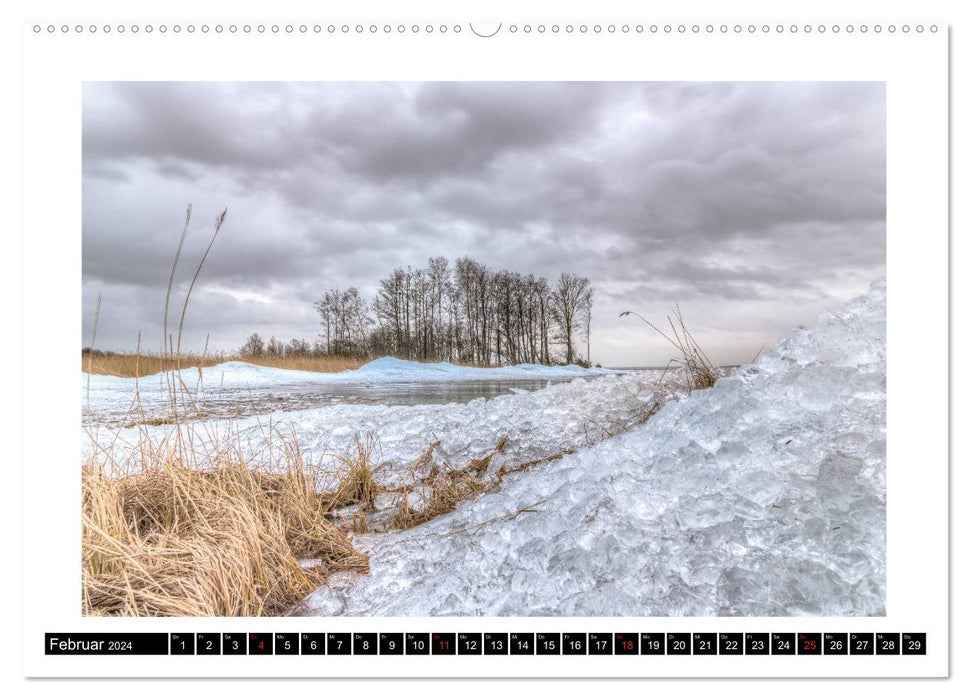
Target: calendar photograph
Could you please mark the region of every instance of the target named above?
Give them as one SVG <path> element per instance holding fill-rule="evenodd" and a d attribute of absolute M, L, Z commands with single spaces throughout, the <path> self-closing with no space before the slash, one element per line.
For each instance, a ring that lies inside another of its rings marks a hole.
<path fill-rule="evenodd" d="M 887 615 L 887 284 L 887 90 L 884 82 L 87 82 L 81 86 L 81 297 L 80 614 L 86 617 L 882 617 Z"/>

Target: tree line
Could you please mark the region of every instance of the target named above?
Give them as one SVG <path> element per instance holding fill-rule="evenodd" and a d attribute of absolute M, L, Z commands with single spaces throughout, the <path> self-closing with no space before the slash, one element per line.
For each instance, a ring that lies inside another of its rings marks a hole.
<path fill-rule="evenodd" d="M 321 320 L 321 332 L 313 344 L 297 338 L 285 343 L 272 337 L 266 344 L 255 332 L 239 350 L 246 356 L 301 354 L 370 357 L 390 355 L 406 359 L 495 364 L 590 362 L 590 329 L 594 291 L 588 278 L 564 272 L 552 284 L 546 277 L 503 270 L 497 272 L 467 256 L 456 260 L 453 267 L 444 257 L 432 257 L 425 268 L 398 268 L 379 282 L 375 296 L 368 301 L 355 287 L 329 289 L 314 306 Z"/>

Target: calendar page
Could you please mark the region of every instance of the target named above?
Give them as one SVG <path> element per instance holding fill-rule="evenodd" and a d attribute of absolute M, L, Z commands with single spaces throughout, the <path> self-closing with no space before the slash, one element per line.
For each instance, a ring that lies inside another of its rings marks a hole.
<path fill-rule="evenodd" d="M 24 463 L 24 674 L 33 677 L 943 677 L 949 673 L 948 578 L 948 34 L 945 21 L 652 20 L 646 7 L 622 16 L 476 17 L 397 13 L 382 20 L 336 21 L 321 6 L 300 21 L 274 16 L 173 21 L 38 18 L 23 25 L 23 419 Z"/>

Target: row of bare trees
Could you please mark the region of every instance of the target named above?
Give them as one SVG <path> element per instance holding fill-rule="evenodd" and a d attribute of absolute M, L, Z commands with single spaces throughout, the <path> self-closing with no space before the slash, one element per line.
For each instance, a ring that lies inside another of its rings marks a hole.
<path fill-rule="evenodd" d="M 356 288 L 328 290 L 315 305 L 323 327 L 319 338 L 311 348 L 305 341 L 294 340 L 285 346 L 278 342 L 271 352 L 255 333 L 241 350 L 245 354 L 289 354 L 303 348 L 313 354 L 330 354 L 369 357 L 388 355 L 411 359 L 492 364 L 583 362 L 582 342 L 586 341 L 586 363 L 591 359 L 589 347 L 593 292 L 588 278 L 565 272 L 552 284 L 544 277 L 505 270 L 495 271 L 468 257 L 459 258 L 452 267 L 444 257 L 433 257 L 424 269 L 398 268 L 379 282 L 375 297 L 368 303 Z"/>
<path fill-rule="evenodd" d="M 327 354 L 322 340 L 318 340 L 312 345 L 304 339 L 295 338 L 286 343 L 273 336 L 266 342 L 258 333 L 252 333 L 239 350 L 240 354 L 247 357 L 276 356 L 304 356 L 313 355 L 322 356 Z"/>

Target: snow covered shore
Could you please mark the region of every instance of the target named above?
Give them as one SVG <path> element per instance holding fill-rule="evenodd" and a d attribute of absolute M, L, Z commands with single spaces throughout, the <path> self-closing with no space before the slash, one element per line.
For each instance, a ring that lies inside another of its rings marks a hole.
<path fill-rule="evenodd" d="M 370 575 L 342 574 L 306 599 L 307 608 L 315 615 L 456 616 L 711 616 L 869 616 L 885 614 L 885 320 L 886 288 L 880 281 L 864 296 L 820 317 L 813 328 L 797 328 L 780 340 L 776 349 L 710 389 L 667 404 L 651 420 L 558 460 L 509 476 L 499 490 L 461 504 L 454 512 L 402 533 L 354 536 L 355 546 L 370 555 Z M 500 400 L 487 403 L 477 421 L 503 421 Z M 524 434 L 542 439 L 547 420 L 539 415 Z M 636 382 L 634 376 L 598 380 L 587 384 Z M 568 393 L 576 383 L 531 394 L 556 390 Z"/>

